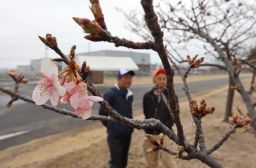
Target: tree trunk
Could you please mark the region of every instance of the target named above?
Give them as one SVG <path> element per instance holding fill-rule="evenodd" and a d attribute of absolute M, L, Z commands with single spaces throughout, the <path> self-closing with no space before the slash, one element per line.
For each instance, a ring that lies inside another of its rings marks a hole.
<path fill-rule="evenodd" d="M 255 76 L 256 75 L 254 71 L 253 74 L 251 81 L 250 91 L 251 95 L 254 90 L 254 86 Z"/>
<path fill-rule="evenodd" d="M 254 129 L 255 131 L 256 129 L 256 114 L 253 104 L 252 100 L 249 94 L 245 89 L 239 78 L 238 77 L 238 82 L 241 88 L 240 90 L 239 88 L 239 92 L 247 108 L 248 112 L 248 114 L 252 120 L 252 126 Z"/>
<path fill-rule="evenodd" d="M 223 121 L 226 122 L 228 121 L 228 118 L 232 116 L 233 112 L 233 103 L 235 91 L 236 90 L 231 87 L 235 85 L 230 76 L 229 77 L 229 86 L 228 91 L 226 104 L 226 108 L 225 115 Z"/>
<path fill-rule="evenodd" d="M 208 41 L 213 47 L 219 55 L 222 60 L 226 66 L 228 73 L 235 85 L 239 87 L 238 90 L 246 106 L 248 112 L 248 116 L 251 118 L 252 122 L 252 126 L 255 132 L 256 132 L 256 111 L 255 111 L 253 103 L 249 93 L 246 90 L 243 84 L 240 79 L 240 78 L 235 76 L 235 70 L 230 60 L 226 57 L 224 52 L 222 48 L 218 45 L 215 42 L 208 34 L 200 31 L 194 31 L 196 32 L 202 37 Z"/>

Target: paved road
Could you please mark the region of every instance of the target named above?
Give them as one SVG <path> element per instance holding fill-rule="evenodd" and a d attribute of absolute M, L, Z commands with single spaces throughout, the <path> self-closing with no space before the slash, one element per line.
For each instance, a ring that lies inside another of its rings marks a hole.
<path fill-rule="evenodd" d="M 33 139 L 43 137 L 48 135 L 62 132 L 87 125 L 95 123 L 95 121 L 84 121 L 61 115 L 55 113 L 44 109 L 38 106 L 22 102 L 21 101 L 9 109 L 4 108 L 3 105 L 7 98 L 6 96 L 0 94 L 0 150 L 19 144 L 27 142 Z M 199 81 L 190 83 L 190 88 L 192 93 L 207 90 L 213 88 L 219 87 L 227 84 L 227 78 L 221 78 L 223 79 L 213 80 Z M 152 87 L 152 85 L 136 85 L 131 88 L 134 93 L 134 98 L 133 109 L 137 111 L 142 108 L 142 97 L 144 93 Z M 178 97 L 182 97 L 185 96 L 182 84 L 177 84 L 175 87 Z M 22 93 L 26 92 L 29 96 L 34 86 L 26 86 L 21 89 Z M 93 110 L 94 114 L 97 114 L 98 109 L 100 105 L 96 105 Z M 102 93 L 106 92 L 106 88 L 103 87 L 98 90 Z M 66 106 L 61 106 L 64 108 Z"/>

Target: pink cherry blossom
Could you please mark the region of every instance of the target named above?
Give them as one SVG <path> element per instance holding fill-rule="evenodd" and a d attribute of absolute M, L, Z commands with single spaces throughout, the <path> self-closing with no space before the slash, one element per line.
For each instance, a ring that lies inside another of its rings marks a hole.
<path fill-rule="evenodd" d="M 67 93 L 62 97 L 63 101 L 69 102 L 71 106 L 75 109 L 75 113 L 82 118 L 85 119 L 89 118 L 91 116 L 92 108 L 94 102 L 98 102 L 103 101 L 103 98 L 102 98 L 98 96 L 88 96 L 87 87 L 85 83 L 83 82 L 81 82 L 77 84 L 74 83 L 76 82 L 68 82 L 70 83 L 65 83 L 64 86 L 67 91 Z"/>
<path fill-rule="evenodd" d="M 98 96 L 90 96 L 80 95 L 76 93 L 70 97 L 70 104 L 75 110 L 75 112 L 76 114 L 84 119 L 85 119 L 89 118 L 92 114 L 92 107 L 94 102 L 98 102 L 103 101 L 103 98 L 102 98 Z"/>
<path fill-rule="evenodd" d="M 74 82 L 67 82 L 69 83 L 64 83 L 64 85 L 63 85 L 67 92 L 66 93 L 61 99 L 62 102 L 69 102 L 70 97 L 75 94 L 78 93 L 80 95 L 86 95 L 86 96 L 88 95 L 86 83 L 82 82 L 80 82 L 77 84 Z"/>
<path fill-rule="evenodd" d="M 66 92 L 65 88 L 64 87 L 60 85 L 58 77 L 58 71 L 57 67 L 55 63 L 46 58 L 42 60 L 41 67 L 41 72 L 43 73 L 43 77 L 38 83 L 39 85 L 35 87 L 32 94 L 32 98 L 36 105 L 40 105 L 45 104 L 50 98 L 50 101 L 53 106 L 57 106 L 57 105 L 59 102 L 60 96 L 63 96 Z"/>

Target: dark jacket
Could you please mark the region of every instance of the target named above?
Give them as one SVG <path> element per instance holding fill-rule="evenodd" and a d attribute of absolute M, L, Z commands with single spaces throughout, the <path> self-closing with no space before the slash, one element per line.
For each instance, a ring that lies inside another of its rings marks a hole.
<path fill-rule="evenodd" d="M 171 128 L 173 125 L 173 120 L 172 116 L 171 116 L 167 106 L 165 102 L 164 104 L 163 98 L 160 96 L 155 95 L 153 92 L 154 92 L 154 87 L 153 89 L 146 93 L 145 94 L 143 98 L 143 111 L 146 119 L 153 118 L 159 119 L 164 125 L 171 129 Z M 147 129 L 144 131 L 148 134 L 160 134 L 160 132 L 156 130 L 152 129 Z M 163 92 L 167 99 L 167 91 L 165 91 Z"/>
<path fill-rule="evenodd" d="M 113 108 L 116 111 L 122 115 L 128 118 L 133 118 L 132 111 L 132 106 L 133 96 L 132 92 L 127 89 L 120 89 L 116 86 L 111 88 L 104 94 L 104 100 L 106 100 Z M 106 122 L 108 123 L 103 123 L 107 128 L 107 130 L 108 134 L 120 136 L 118 135 L 130 135 L 132 132 L 133 130 L 134 129 L 124 124 L 115 122 Z M 101 107 L 98 114 L 107 116 L 109 114 Z"/>

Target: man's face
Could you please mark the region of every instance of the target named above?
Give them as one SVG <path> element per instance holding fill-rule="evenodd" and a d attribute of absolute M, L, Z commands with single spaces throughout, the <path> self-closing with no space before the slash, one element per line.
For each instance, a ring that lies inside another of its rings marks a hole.
<path fill-rule="evenodd" d="M 159 74 L 155 77 L 154 77 L 153 81 L 158 87 L 162 89 L 165 88 L 167 83 L 167 79 L 165 74 L 161 73 L 162 74 Z"/>
<path fill-rule="evenodd" d="M 122 76 L 123 77 L 118 78 L 117 82 L 118 80 L 118 86 L 121 88 L 129 88 L 131 86 L 132 82 L 132 76 L 130 74 L 126 74 Z"/>

